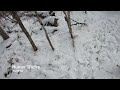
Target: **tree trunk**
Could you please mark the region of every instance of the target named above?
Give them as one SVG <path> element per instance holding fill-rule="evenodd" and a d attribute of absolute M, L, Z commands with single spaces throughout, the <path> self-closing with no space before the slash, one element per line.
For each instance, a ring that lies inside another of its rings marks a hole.
<path fill-rule="evenodd" d="M 53 51 L 54 51 L 54 48 L 51 42 L 47 33 L 47 31 L 39 17 L 37 11 L 35 11 L 35 13 L 40 24 L 41 26 L 42 24 L 42 28 L 43 28 L 47 39 Z"/>
<path fill-rule="evenodd" d="M 0 27 L 0 34 L 4 40 L 7 40 L 9 37 L 4 30 Z"/>
<path fill-rule="evenodd" d="M 25 34 L 30 42 L 35 52 L 36 50 L 37 52 L 37 48 L 30 35 L 24 26 L 18 15 L 16 11 L 12 11 L 13 17 L 14 18 L 16 19 L 19 24 L 19 26 L 20 26 L 22 30 Z"/>

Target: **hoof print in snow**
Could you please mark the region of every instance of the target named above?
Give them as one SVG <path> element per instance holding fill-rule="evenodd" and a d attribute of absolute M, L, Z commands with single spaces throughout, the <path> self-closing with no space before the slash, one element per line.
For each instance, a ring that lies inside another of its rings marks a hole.
<path fill-rule="evenodd" d="M 96 46 L 95 44 L 94 48 L 98 47 Z"/>
<path fill-rule="evenodd" d="M 8 74 L 12 73 L 12 70 L 11 70 L 7 72 L 9 73 Z"/>
<path fill-rule="evenodd" d="M 24 44 L 20 41 L 19 40 L 19 45 L 23 45 Z"/>
<path fill-rule="evenodd" d="M 98 58 L 96 58 L 96 61 L 98 61 Z"/>
<path fill-rule="evenodd" d="M 100 52 L 100 50 L 95 53 L 99 54 Z"/>
<path fill-rule="evenodd" d="M 20 72 L 17 73 L 20 74 Z"/>
<path fill-rule="evenodd" d="M 4 72 L 4 77 L 6 77 L 10 74 L 12 73 L 12 69 L 13 68 L 9 67 L 7 72 L 5 74 Z"/>
<path fill-rule="evenodd" d="M 13 65 L 14 64 L 12 60 L 14 59 L 12 58 L 8 61 L 7 62 L 11 65 Z"/>
<path fill-rule="evenodd" d="M 42 30 L 42 28 L 39 29 Z"/>
<path fill-rule="evenodd" d="M 62 57 L 60 55 L 56 55 L 54 60 L 58 60 Z"/>
<path fill-rule="evenodd" d="M 118 65 L 116 66 L 120 68 L 120 65 Z"/>
<path fill-rule="evenodd" d="M 48 64 L 50 66 L 53 64 Z"/>
<path fill-rule="evenodd" d="M 15 60 L 18 64 L 19 60 L 17 57 Z"/>
<path fill-rule="evenodd" d="M 8 74 L 6 73 L 4 73 L 4 77 L 7 77 Z"/>

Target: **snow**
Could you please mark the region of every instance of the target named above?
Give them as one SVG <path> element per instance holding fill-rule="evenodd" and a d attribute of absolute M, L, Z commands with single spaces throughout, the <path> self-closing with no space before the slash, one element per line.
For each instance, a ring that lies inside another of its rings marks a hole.
<path fill-rule="evenodd" d="M 43 20 L 43 25 L 46 25 L 48 23 L 54 24 L 54 21 L 55 17 L 54 16 L 50 16 L 46 18 Z"/>
<path fill-rule="evenodd" d="M 46 38 L 43 30 L 40 30 L 41 26 L 40 26 L 39 22 L 35 22 L 36 18 L 33 17 L 22 20 L 22 21 L 26 28 L 29 32 L 33 40 L 38 48 L 38 51 L 34 52 L 28 40 L 20 28 L 19 25 L 14 26 L 14 27 L 10 29 L 13 31 L 17 30 L 19 32 L 17 33 L 13 32 L 9 33 L 10 39 L 3 41 L 1 37 L 0 38 L 0 78 L 7 79 L 30 79 L 28 78 L 37 79 L 120 79 L 120 59 L 119 61 L 120 55 L 120 14 L 115 12 L 115 11 L 110 14 L 109 13 L 111 12 L 95 11 L 88 11 L 86 15 L 83 11 L 72 11 L 71 14 L 71 18 L 79 22 L 83 23 L 83 22 L 87 24 L 87 26 L 76 25 L 72 26 L 75 43 L 75 48 L 73 48 L 72 43 L 67 25 L 67 24 L 64 19 L 64 14 L 60 11 L 56 11 L 56 18 L 58 18 L 59 27 L 55 27 L 45 26 L 45 28 L 46 28 L 51 41 L 55 49 L 53 52 Z M 40 67 L 40 69 L 29 70 L 25 69 L 23 72 L 19 73 L 14 72 L 10 73 L 6 78 L 3 73 L 6 73 L 11 65 L 7 62 L 11 60 L 16 66 L 36 65 Z M 43 21 L 44 23 L 49 21 L 52 22 L 53 18 L 52 17 L 48 17 L 44 20 Z M 6 22 L 7 25 L 11 27 L 14 25 L 9 22 Z M 45 15 L 49 15 L 47 11 L 42 11 Z M 53 34 L 52 31 L 56 29 L 57 30 L 59 30 Z M 9 48 L 5 47 L 11 44 L 12 44 Z M 3 28 L 7 31 L 9 29 L 5 28 Z M 20 18 L 24 18 L 26 17 L 22 17 Z"/>

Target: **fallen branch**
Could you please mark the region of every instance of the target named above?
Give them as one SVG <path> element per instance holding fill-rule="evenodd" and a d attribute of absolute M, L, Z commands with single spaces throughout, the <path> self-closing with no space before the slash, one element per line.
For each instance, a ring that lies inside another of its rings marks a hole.
<path fill-rule="evenodd" d="M 75 25 L 80 24 L 84 26 L 88 26 L 87 25 L 86 23 L 81 23 L 74 20 L 70 18 L 73 22 L 77 22 L 74 24 L 72 24 L 72 26 Z"/>

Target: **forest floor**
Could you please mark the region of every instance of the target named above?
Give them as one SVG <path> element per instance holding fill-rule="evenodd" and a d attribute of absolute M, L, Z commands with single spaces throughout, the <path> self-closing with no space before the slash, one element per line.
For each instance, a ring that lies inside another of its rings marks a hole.
<path fill-rule="evenodd" d="M 57 27 L 45 26 L 48 32 L 48 34 L 53 45 L 55 49 L 53 52 L 46 38 L 43 30 L 40 30 L 41 26 L 37 21 L 36 23 L 36 18 L 30 17 L 32 18 L 21 17 L 21 19 L 26 28 L 30 34 L 33 40 L 38 48 L 38 51 L 34 52 L 32 47 L 28 40 L 23 32 L 21 32 L 21 27 L 20 29 L 19 25 L 15 25 L 12 29 L 13 32 L 8 34 L 11 38 L 3 42 L 2 37 L 0 37 L 0 78 L 5 79 L 60 79 L 120 79 L 120 15 L 116 14 L 113 14 L 109 15 L 108 13 L 96 11 L 88 11 L 86 15 L 83 11 L 75 11 L 71 12 L 71 18 L 81 23 L 85 23 L 88 24 L 84 26 L 78 25 L 72 25 L 74 38 L 75 47 L 73 49 L 72 42 L 67 25 L 67 24 L 64 19 L 64 14 L 60 11 L 56 11 L 56 16 L 58 19 L 59 26 Z M 35 66 L 39 66 L 39 68 L 33 69 L 29 69 L 23 68 L 23 72 L 15 72 L 11 71 L 12 65 L 19 66 L 24 66 L 28 65 Z M 5 22 L 11 27 L 15 24 L 9 23 L 11 22 Z M 8 28 L 7 27 L 3 29 L 5 29 L 7 32 Z M 57 31 L 53 33 L 54 29 L 55 30 Z M 72 22 L 73 24 L 76 22 Z"/>

